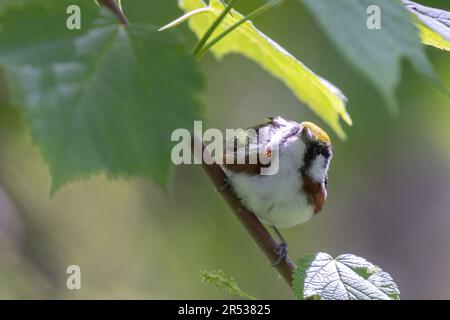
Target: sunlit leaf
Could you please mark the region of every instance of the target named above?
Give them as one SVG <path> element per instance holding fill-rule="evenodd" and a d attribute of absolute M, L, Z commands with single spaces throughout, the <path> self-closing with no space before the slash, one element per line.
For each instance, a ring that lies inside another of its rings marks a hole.
<path fill-rule="evenodd" d="M 236 29 L 212 48 L 214 56 L 219 59 L 230 53 L 240 54 L 254 61 L 271 74 L 283 82 L 295 95 L 298 99 L 304 102 L 319 116 L 332 127 L 341 138 L 346 137 L 339 121 L 341 117 L 346 123 L 351 124 L 351 120 L 345 108 L 346 99 L 341 92 L 327 81 L 318 76 L 293 56 L 271 39 L 258 30 L 251 22 L 247 22 Z M 195 34 L 200 38 L 225 8 L 220 0 L 211 0 L 210 5 L 211 11 L 192 17 L 189 21 L 189 25 Z M 232 15 L 228 15 L 213 35 L 211 39 L 243 18 L 241 14 L 232 9 Z M 189 12 L 206 6 L 202 0 L 179 0 L 179 5 L 184 11 Z M 244 81 L 242 74 L 239 79 Z"/>
<path fill-rule="evenodd" d="M 423 43 L 427 45 L 433 46 L 442 50 L 450 51 L 450 41 L 448 41 L 441 35 L 422 24 L 418 24 L 418 27 L 420 31 L 421 38 Z"/>
<path fill-rule="evenodd" d="M 450 51 L 450 12 L 443 10 L 424 6 L 408 0 L 404 0 L 406 8 L 415 15 L 420 22 L 418 25 L 423 43 L 436 47 L 440 49 Z"/>

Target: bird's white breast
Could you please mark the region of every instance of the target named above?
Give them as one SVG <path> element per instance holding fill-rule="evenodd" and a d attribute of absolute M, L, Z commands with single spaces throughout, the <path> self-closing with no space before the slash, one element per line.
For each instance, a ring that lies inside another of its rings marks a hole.
<path fill-rule="evenodd" d="M 301 175 L 299 170 L 303 164 L 303 156 L 305 152 L 305 145 L 301 139 L 295 139 L 280 148 L 279 157 L 279 170 L 277 174 L 273 175 L 264 175 L 232 172 L 224 168 L 231 184 L 237 194 L 245 206 L 255 213 L 262 222 L 281 228 L 285 228 L 306 222 L 312 218 L 314 209 L 308 200 L 307 195 L 302 191 L 303 185 Z"/>

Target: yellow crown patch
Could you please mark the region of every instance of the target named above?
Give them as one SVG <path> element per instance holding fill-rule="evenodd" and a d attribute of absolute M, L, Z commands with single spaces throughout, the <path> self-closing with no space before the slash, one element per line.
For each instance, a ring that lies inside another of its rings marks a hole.
<path fill-rule="evenodd" d="M 302 122 L 300 126 L 305 127 L 309 129 L 315 140 L 316 140 L 325 144 L 331 144 L 331 142 L 330 138 L 326 132 L 312 122 Z"/>

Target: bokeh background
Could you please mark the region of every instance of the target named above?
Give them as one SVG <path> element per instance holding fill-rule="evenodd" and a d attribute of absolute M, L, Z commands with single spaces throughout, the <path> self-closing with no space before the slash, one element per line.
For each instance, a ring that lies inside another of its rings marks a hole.
<path fill-rule="evenodd" d="M 280 115 L 297 121 L 310 120 L 318 123 L 332 134 L 335 155 L 330 172 L 329 198 L 325 209 L 309 223 L 283 231 L 290 245 L 290 254 L 295 259 L 307 253 L 324 251 L 333 255 L 352 253 L 366 258 L 390 273 L 399 285 L 402 299 L 450 299 L 450 100 L 412 70 L 408 63 L 403 63 L 402 82 L 397 92 L 402 111 L 396 117 L 390 116 L 383 100 L 368 81 L 328 41 L 306 9 L 296 1 L 288 0 L 283 6 L 257 19 L 255 24 L 316 72 L 341 88 L 350 99 L 348 107 L 355 126 L 345 129 L 350 139 L 343 143 L 279 82 L 250 61 L 234 54 L 219 62 L 208 56 L 200 62 L 207 79 L 207 89 L 202 97 L 208 126 L 219 128 L 247 127 L 257 124 L 266 116 Z M 91 299 L 119 298 L 128 299 L 227 299 L 231 296 L 200 282 L 199 270 L 222 269 L 237 280 L 243 289 L 259 298 L 274 299 L 293 299 L 292 294 L 227 207 L 198 166 L 178 166 L 167 191 L 146 180 L 112 181 L 100 176 L 68 185 L 51 198 L 49 171 L 38 150 L 32 143 L 19 110 L 9 103 L 6 84 L 1 79 L 0 86 L 0 299 L 24 298 Z M 135 0 L 123 2 L 130 21 L 144 21 L 160 26 L 180 15 L 175 0 Z M 427 52 L 444 82 L 450 87 L 450 57 L 448 53 L 427 47 Z M 66 267 L 73 264 L 80 265 L 82 274 L 82 290 L 66 290 Z M 185 25 L 178 29 L 188 47 L 194 46 L 194 38 Z M 237 5 L 241 11 L 248 12 L 262 2 L 254 0 L 246 0 Z M 449 1 L 420 0 L 424 4 L 450 10 Z"/>

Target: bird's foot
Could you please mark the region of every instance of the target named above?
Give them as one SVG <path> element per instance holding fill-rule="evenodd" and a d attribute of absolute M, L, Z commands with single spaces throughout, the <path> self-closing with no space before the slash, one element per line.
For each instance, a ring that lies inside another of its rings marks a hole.
<path fill-rule="evenodd" d="M 277 253 L 278 258 L 273 264 L 272 262 L 272 266 L 277 266 L 283 261 L 287 263 L 291 262 L 288 256 L 288 246 L 286 242 L 282 242 L 278 247 L 276 250 L 276 255 Z"/>
<path fill-rule="evenodd" d="M 215 192 L 221 192 L 229 188 L 231 185 L 228 179 L 226 178 L 224 179 L 225 183 L 221 186 L 215 189 Z"/>

